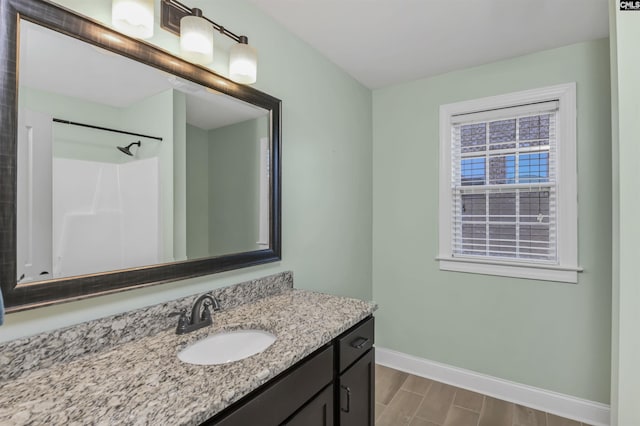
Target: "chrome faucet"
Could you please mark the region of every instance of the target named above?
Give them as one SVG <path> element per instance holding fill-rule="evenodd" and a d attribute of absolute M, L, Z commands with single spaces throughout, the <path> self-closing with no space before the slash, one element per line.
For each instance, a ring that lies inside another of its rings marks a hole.
<path fill-rule="evenodd" d="M 221 308 L 218 300 L 210 295 L 206 294 L 197 298 L 193 305 L 190 317 L 187 319 L 186 310 L 183 310 L 180 314 L 176 330 L 176 334 L 185 334 L 213 324 L 210 308 L 211 305 L 213 311 L 219 311 Z"/>

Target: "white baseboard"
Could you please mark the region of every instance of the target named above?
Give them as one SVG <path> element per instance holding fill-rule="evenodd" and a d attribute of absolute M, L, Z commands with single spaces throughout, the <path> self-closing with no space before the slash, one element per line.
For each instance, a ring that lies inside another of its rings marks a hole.
<path fill-rule="evenodd" d="M 610 426 L 610 406 L 608 405 L 505 380 L 456 367 L 420 358 L 385 348 L 376 347 L 376 362 L 381 365 L 389 367 L 416 375 L 470 390 L 500 399 L 596 426 Z"/>

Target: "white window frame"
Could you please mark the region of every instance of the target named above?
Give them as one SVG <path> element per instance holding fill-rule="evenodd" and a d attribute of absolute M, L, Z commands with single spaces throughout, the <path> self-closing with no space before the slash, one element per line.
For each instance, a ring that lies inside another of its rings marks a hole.
<path fill-rule="evenodd" d="M 583 270 L 578 266 L 578 223 L 576 124 L 576 83 L 563 84 L 449 104 L 440 106 L 439 210 L 439 254 L 437 258 L 441 270 L 573 283 L 577 283 L 578 273 Z M 452 250 L 452 174 L 451 167 L 452 123 L 454 116 L 549 101 L 559 101 L 559 108 L 557 119 L 557 247 L 558 261 L 554 264 L 543 264 L 530 262 L 520 259 L 513 261 L 496 258 L 476 258 L 454 257 Z"/>

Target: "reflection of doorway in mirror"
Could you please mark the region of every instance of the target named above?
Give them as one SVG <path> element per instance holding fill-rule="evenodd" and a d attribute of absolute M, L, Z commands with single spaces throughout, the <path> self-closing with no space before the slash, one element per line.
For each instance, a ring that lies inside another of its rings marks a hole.
<path fill-rule="evenodd" d="M 269 247 L 269 178 L 270 174 L 269 161 L 269 138 L 260 138 L 260 158 L 259 187 L 260 198 L 259 199 L 259 239 L 257 242 L 259 249 L 265 249 Z"/>
<path fill-rule="evenodd" d="M 52 127 L 51 116 L 43 113 L 21 108 L 18 119 L 17 162 L 17 215 L 16 219 L 17 235 L 17 283 L 28 282 L 51 278 L 52 274 L 51 238 L 52 232 L 51 204 L 52 196 L 51 174 L 52 166 Z"/>

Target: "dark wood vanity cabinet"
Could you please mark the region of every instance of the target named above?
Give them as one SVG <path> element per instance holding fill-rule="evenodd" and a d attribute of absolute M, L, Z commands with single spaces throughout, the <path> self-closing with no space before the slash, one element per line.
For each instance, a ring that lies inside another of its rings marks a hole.
<path fill-rule="evenodd" d="M 374 426 L 374 381 L 375 376 L 374 353 L 374 318 L 369 317 L 358 324 L 292 367 L 227 409 L 207 421 L 202 425 L 237 426 Z"/>
<path fill-rule="evenodd" d="M 371 317 L 338 338 L 336 346 L 336 353 L 338 372 L 335 385 L 337 398 L 336 423 L 342 426 L 372 426 L 374 422 L 374 417 L 375 402 L 374 397 L 375 375 L 375 358 L 373 346 L 374 321 Z"/>

